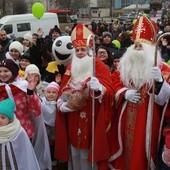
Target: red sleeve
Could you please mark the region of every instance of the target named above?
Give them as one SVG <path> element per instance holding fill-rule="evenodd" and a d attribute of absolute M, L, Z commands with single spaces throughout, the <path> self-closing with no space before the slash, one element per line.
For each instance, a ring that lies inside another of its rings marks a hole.
<path fill-rule="evenodd" d="M 124 98 L 124 95 L 126 91 L 125 87 L 123 85 L 122 81 L 120 81 L 120 73 L 118 71 L 114 71 L 111 76 L 112 76 L 113 88 L 115 93 L 116 103 L 116 108 L 119 107 L 122 102 L 122 101 L 126 100 Z"/>
<path fill-rule="evenodd" d="M 41 103 L 39 98 L 35 93 L 32 95 L 27 95 L 28 99 L 28 107 L 29 105 L 28 109 L 29 113 L 30 113 L 35 116 L 37 116 L 41 114 Z"/>

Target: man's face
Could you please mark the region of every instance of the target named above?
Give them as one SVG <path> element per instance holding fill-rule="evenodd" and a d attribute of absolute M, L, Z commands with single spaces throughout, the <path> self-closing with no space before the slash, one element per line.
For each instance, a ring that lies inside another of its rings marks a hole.
<path fill-rule="evenodd" d="M 136 44 L 135 42 L 135 48 L 134 46 L 135 50 L 143 50 L 142 44 L 141 44 L 137 42 Z"/>
<path fill-rule="evenodd" d="M 7 39 L 7 35 L 5 30 L 0 30 L 0 40 L 5 41 Z"/>
<path fill-rule="evenodd" d="M 80 58 L 82 58 L 86 56 L 87 55 L 87 51 L 86 47 L 77 47 L 76 49 L 75 47 L 75 52 L 77 57 Z"/>

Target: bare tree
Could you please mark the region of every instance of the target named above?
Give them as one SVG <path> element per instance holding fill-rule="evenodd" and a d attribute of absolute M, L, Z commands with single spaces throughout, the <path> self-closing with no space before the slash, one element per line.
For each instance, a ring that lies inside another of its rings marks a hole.
<path fill-rule="evenodd" d="M 13 0 L 13 14 L 22 14 L 27 13 L 28 9 L 27 4 L 24 0 Z"/>
<path fill-rule="evenodd" d="M 1 10 L 0 8 L 1 11 L 1 14 L 2 16 L 6 15 L 6 5 L 5 0 L 2 0 L 0 6 L 1 6 Z"/>

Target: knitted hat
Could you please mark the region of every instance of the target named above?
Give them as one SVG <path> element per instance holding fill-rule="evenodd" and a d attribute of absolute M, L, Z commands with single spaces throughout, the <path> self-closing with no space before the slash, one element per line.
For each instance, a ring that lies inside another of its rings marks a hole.
<path fill-rule="evenodd" d="M 30 53 L 26 52 L 25 53 L 21 55 L 21 59 L 25 59 L 29 61 L 31 63 L 32 63 L 32 59 Z"/>
<path fill-rule="evenodd" d="M 113 59 L 120 59 L 123 55 L 125 51 L 123 50 L 116 50 L 115 52 L 114 50 Z"/>
<path fill-rule="evenodd" d="M 51 89 L 55 90 L 57 93 L 59 90 L 59 86 L 56 82 L 52 81 L 54 82 L 49 83 L 47 87 L 46 86 L 45 91 L 47 91 Z"/>
<path fill-rule="evenodd" d="M 25 70 L 24 80 L 25 79 L 26 79 L 29 73 L 30 74 L 35 73 L 39 75 L 41 78 L 41 75 L 38 67 L 34 64 L 31 64 L 27 66 Z"/>
<path fill-rule="evenodd" d="M 103 38 L 107 36 L 110 36 L 108 37 L 112 38 L 112 34 L 110 32 L 106 31 L 102 33 Z"/>
<path fill-rule="evenodd" d="M 31 32 L 27 32 L 23 37 L 25 39 L 30 40 L 28 41 L 32 42 L 32 33 Z"/>
<path fill-rule="evenodd" d="M 61 32 L 57 25 L 56 24 L 52 30 L 51 28 L 51 33 L 56 32 L 58 32 L 61 36 Z"/>
<path fill-rule="evenodd" d="M 1 61 L 0 62 L 0 67 L 5 67 L 11 71 L 13 76 L 16 77 L 17 77 L 19 69 L 18 65 L 11 59 L 5 59 Z"/>
<path fill-rule="evenodd" d="M 20 55 L 23 53 L 23 46 L 20 42 L 16 41 L 15 41 L 11 43 L 9 47 L 9 51 L 13 49 L 17 49 L 15 50 L 19 51 Z"/>
<path fill-rule="evenodd" d="M 120 49 L 121 47 L 120 41 L 119 41 L 115 39 L 115 40 L 112 41 L 112 43 L 116 48 Z"/>
<path fill-rule="evenodd" d="M 0 114 L 6 116 L 10 119 L 13 120 L 14 119 L 14 115 L 15 103 L 12 99 L 8 98 L 7 99 L 0 101 Z"/>

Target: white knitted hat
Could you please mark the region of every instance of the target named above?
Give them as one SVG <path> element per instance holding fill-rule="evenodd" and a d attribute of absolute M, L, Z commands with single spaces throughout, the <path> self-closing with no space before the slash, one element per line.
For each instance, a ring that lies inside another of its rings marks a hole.
<path fill-rule="evenodd" d="M 20 54 L 24 53 L 23 52 L 23 46 L 20 42 L 16 41 L 15 41 L 11 43 L 9 47 L 9 51 L 13 49 L 17 49 L 15 50 L 19 51 Z"/>
<path fill-rule="evenodd" d="M 28 41 L 32 42 L 32 33 L 31 32 L 27 32 L 23 37 L 25 39 L 30 40 Z"/>
<path fill-rule="evenodd" d="M 31 64 L 27 66 L 25 70 L 24 79 L 26 79 L 29 73 L 30 74 L 35 73 L 39 75 L 41 79 L 41 75 L 38 67 L 34 64 Z"/>

